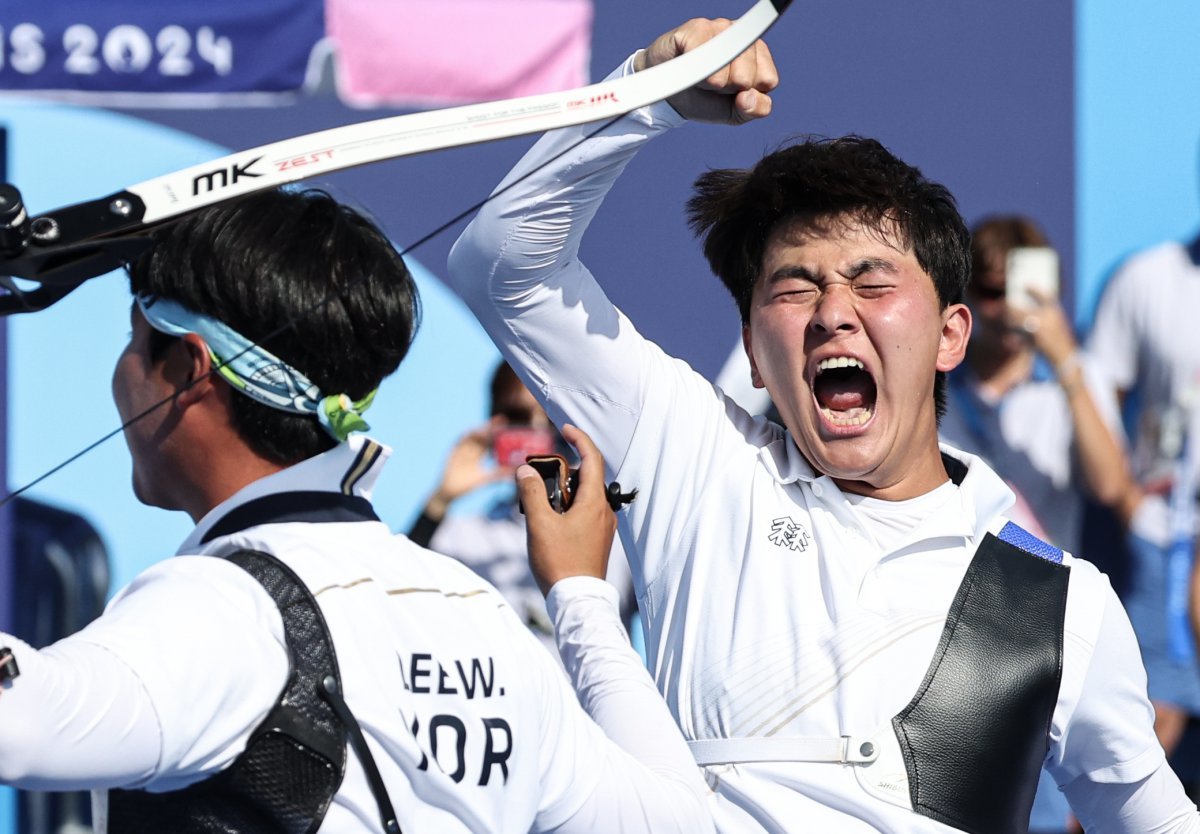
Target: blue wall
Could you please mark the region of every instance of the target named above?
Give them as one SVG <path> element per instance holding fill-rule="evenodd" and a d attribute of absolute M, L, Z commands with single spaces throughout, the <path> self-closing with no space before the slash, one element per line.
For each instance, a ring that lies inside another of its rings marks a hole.
<path fill-rule="evenodd" d="M 1195 235 L 1200 224 L 1200 64 L 1196 56 L 1196 39 L 1200 29 L 1200 5 L 1191 0 L 1165 0 L 1153 3 L 1110 3 L 1093 0 L 1079 3 L 1077 26 L 1080 48 L 1077 56 L 1079 145 L 1077 194 L 1080 304 L 1080 319 L 1088 320 L 1101 287 L 1115 265 L 1133 251 L 1166 239 L 1186 239 Z"/>
<path fill-rule="evenodd" d="M 0 630 L 7 630 L 11 624 L 12 583 L 4 580 L 11 575 L 10 558 L 11 531 L 10 516 L 10 506 L 0 507 Z M 7 410 L 5 399 L 7 388 L 7 362 L 0 361 L 0 438 L 7 438 L 6 422 Z M 11 789 L 0 787 L 0 832 L 7 831 L 7 821 L 13 817 L 13 797 Z M 4 483 L 7 471 L 7 452 L 5 443 L 0 443 L 0 483 Z M 7 331 L 5 322 L 0 319 L 0 348 L 7 357 Z"/>

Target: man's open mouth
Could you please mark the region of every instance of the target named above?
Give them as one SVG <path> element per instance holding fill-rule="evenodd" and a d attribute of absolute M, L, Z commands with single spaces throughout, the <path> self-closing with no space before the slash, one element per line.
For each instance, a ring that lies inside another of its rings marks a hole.
<path fill-rule="evenodd" d="M 814 395 L 823 415 L 832 425 L 852 427 L 865 424 L 874 413 L 877 390 L 873 378 L 865 369 L 862 362 L 852 357 L 841 356 L 824 359 L 819 363 L 816 377 L 813 384 Z"/>

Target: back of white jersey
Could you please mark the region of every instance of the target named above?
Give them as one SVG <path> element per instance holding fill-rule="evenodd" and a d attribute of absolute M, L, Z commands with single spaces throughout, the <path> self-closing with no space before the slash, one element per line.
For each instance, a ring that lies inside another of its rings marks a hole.
<path fill-rule="evenodd" d="M 547 823 L 575 811 L 570 767 L 551 767 L 550 754 L 567 761 L 574 747 L 569 729 L 559 733 L 563 706 L 573 706 L 574 697 L 560 671 L 492 586 L 455 561 L 419 547 L 377 523 L 271 524 L 218 540 L 206 550 L 214 554 L 242 548 L 271 552 L 297 572 L 316 597 L 334 639 L 346 700 L 363 729 L 393 804 L 414 831 L 528 832 L 536 819 Z M 321 831 L 360 830 L 364 823 L 378 825 L 378 812 L 357 756 L 351 755 L 343 785 Z"/>

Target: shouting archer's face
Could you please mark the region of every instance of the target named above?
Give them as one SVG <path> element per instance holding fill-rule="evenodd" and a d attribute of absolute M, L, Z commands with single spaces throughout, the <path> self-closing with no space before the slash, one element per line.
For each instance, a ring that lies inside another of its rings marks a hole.
<path fill-rule="evenodd" d="M 949 371 L 962 361 L 972 321 L 965 305 L 954 304 L 942 309 L 932 279 L 921 267 L 911 249 L 900 245 L 894 230 L 867 227 L 851 216 L 819 221 L 791 220 L 776 227 L 768 241 L 743 336 L 755 384 L 766 388 L 800 451 L 818 472 L 830 476 L 848 491 L 897 501 L 923 494 L 946 480 L 938 449 L 934 384 L 936 371 Z"/>

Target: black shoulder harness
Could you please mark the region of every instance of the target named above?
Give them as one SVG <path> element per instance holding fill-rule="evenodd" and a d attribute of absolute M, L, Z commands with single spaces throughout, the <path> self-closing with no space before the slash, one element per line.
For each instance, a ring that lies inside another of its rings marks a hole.
<path fill-rule="evenodd" d="M 108 803 L 108 831 L 112 834 L 309 834 L 318 830 L 345 774 L 347 739 L 353 745 L 363 763 L 386 833 L 399 834 L 400 828 L 377 769 L 357 723 L 342 698 L 340 675 L 332 638 L 315 598 L 295 573 L 275 557 L 262 552 L 241 550 L 224 557 L 246 571 L 262 585 L 279 608 L 290 662 L 289 677 L 279 701 L 250 738 L 244 751 L 228 769 L 179 791 L 153 793 L 141 790 L 111 790 Z M 279 495 L 249 502 L 237 511 L 243 527 L 280 520 L 276 511 L 290 506 L 286 521 L 318 520 L 295 515 L 296 504 Z M 304 493 L 301 502 L 307 510 L 314 510 L 314 496 L 327 496 L 338 521 L 375 520 L 374 512 L 355 507 L 357 518 L 343 511 L 347 498 L 334 493 Z"/>

